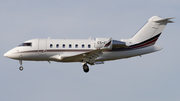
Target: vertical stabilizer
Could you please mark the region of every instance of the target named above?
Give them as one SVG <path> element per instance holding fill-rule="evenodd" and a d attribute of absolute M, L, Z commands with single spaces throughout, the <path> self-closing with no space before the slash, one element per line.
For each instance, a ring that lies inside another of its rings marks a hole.
<path fill-rule="evenodd" d="M 164 19 L 157 16 L 152 16 L 154 17 L 151 17 L 145 25 L 134 35 L 131 39 L 133 42 L 138 43 L 149 40 L 153 38 L 157 38 L 156 39 L 153 44 L 155 43 L 157 39 L 160 35 L 165 27 L 167 23 L 171 23 L 173 22 L 169 20 L 173 18 L 166 18 Z"/>

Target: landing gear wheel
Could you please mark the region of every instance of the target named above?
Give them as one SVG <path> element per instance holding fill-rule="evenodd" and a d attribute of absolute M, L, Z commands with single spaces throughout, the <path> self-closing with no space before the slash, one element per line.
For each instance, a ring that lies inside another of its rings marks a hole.
<path fill-rule="evenodd" d="M 85 73 L 89 72 L 89 68 L 87 64 L 84 64 L 83 67 L 83 69 Z"/>
<path fill-rule="evenodd" d="M 23 69 L 22 65 L 21 67 L 20 65 L 19 70 L 22 71 Z"/>

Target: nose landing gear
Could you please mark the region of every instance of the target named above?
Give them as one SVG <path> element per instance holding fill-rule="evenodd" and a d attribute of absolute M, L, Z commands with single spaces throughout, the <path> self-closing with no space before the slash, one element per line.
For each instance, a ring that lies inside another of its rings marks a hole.
<path fill-rule="evenodd" d="M 22 60 L 19 60 L 19 62 L 21 66 L 20 65 L 19 69 L 21 72 L 23 70 L 22 61 Z"/>

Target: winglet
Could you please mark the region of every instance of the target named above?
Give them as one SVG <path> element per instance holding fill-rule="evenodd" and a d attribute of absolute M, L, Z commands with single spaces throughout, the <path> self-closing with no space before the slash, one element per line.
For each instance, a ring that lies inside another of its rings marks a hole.
<path fill-rule="evenodd" d="M 105 43 L 104 47 L 107 47 L 111 45 L 112 39 L 111 37 L 106 44 Z"/>
<path fill-rule="evenodd" d="M 111 49 L 112 47 L 112 38 L 110 38 L 104 46 L 105 47 L 100 48 L 103 49 Z"/>
<path fill-rule="evenodd" d="M 107 47 L 111 45 L 112 39 L 111 37 L 106 44 L 105 43 L 104 47 Z"/>

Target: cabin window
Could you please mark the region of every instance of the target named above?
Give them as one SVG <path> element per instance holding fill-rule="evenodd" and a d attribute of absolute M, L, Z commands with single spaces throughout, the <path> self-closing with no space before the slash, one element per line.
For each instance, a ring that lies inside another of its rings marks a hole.
<path fill-rule="evenodd" d="M 73 47 L 71 46 L 73 45 L 69 44 L 69 48 Z"/>
<path fill-rule="evenodd" d="M 65 44 L 63 44 L 62 47 L 65 48 Z"/>
<path fill-rule="evenodd" d="M 53 46 L 53 44 L 50 44 L 50 48 L 54 47 Z"/>
<path fill-rule="evenodd" d="M 56 48 L 59 48 L 59 44 L 56 44 Z"/>
<path fill-rule="evenodd" d="M 85 47 L 83 43 L 82 46 L 83 49 Z"/>
<path fill-rule="evenodd" d="M 18 46 L 32 46 L 32 43 L 23 43 Z"/>
<path fill-rule="evenodd" d="M 77 45 L 76 43 L 75 48 L 78 48 L 78 44 Z"/>
<path fill-rule="evenodd" d="M 91 45 L 89 43 L 88 48 L 91 48 Z"/>

